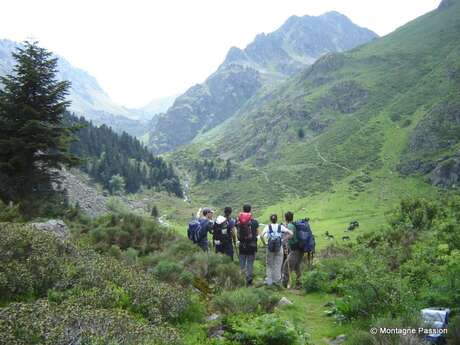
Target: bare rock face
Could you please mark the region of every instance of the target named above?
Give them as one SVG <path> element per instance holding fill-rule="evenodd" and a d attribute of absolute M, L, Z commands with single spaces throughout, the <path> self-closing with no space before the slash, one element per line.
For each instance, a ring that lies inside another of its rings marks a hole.
<path fill-rule="evenodd" d="M 449 188 L 453 188 L 457 187 L 460 183 L 460 154 L 459 157 L 452 158 L 445 161 L 438 165 L 431 173 L 429 177 L 430 182 L 434 185 L 440 187 Z"/>
<path fill-rule="evenodd" d="M 53 220 L 48 220 L 47 222 L 37 223 L 32 223 L 29 225 L 38 230 L 45 231 L 51 233 L 63 241 L 69 239 L 70 235 L 70 231 L 66 224 L 61 220 L 51 219 Z"/>
<path fill-rule="evenodd" d="M 148 146 L 157 154 L 173 151 L 176 147 L 190 143 L 196 136 L 210 130 L 238 113 L 258 92 L 264 86 L 272 86 L 300 72 L 318 59 L 322 61 L 307 73 L 318 83 L 325 83 L 324 72 L 336 68 L 343 62 L 343 58 L 326 53 L 340 52 L 348 50 L 376 38 L 377 34 L 353 24 L 347 17 L 336 12 L 329 12 L 317 17 L 307 16 L 302 17 L 292 16 L 277 30 L 269 34 L 259 34 L 245 49 L 231 48 L 223 64 L 202 84 L 196 85 L 177 98 L 174 103 L 164 114 L 160 114 L 151 129 Z M 348 105 L 345 110 L 350 110 Z"/>
<path fill-rule="evenodd" d="M 61 172 L 64 178 L 62 187 L 66 189 L 69 199 L 72 204 L 78 204 L 81 210 L 90 217 L 96 217 L 108 212 L 107 205 L 106 207 L 107 198 L 94 187 L 91 186 L 91 181 L 87 178 L 83 176 L 77 176 L 70 172 L 63 169 Z"/>

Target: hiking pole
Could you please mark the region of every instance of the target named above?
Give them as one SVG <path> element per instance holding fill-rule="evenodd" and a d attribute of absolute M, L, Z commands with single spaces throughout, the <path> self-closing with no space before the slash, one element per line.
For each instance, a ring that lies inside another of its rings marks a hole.
<path fill-rule="evenodd" d="M 286 258 L 287 270 L 287 275 L 288 279 L 287 284 L 287 289 L 290 289 L 291 287 L 291 272 L 289 258 L 289 250 Z"/>

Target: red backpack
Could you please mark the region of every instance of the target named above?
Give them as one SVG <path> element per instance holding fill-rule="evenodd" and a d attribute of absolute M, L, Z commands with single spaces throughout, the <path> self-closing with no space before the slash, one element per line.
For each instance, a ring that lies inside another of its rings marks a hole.
<path fill-rule="evenodd" d="M 237 233 L 238 240 L 241 242 L 249 242 L 253 240 L 254 236 L 252 226 L 252 215 L 253 214 L 245 212 L 241 212 L 238 218 L 237 225 L 238 232 Z"/>

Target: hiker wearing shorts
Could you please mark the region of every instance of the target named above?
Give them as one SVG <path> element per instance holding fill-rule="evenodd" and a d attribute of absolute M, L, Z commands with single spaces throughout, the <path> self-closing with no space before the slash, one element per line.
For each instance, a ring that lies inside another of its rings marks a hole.
<path fill-rule="evenodd" d="M 283 242 L 287 241 L 293 236 L 293 232 L 281 224 L 277 224 L 277 215 L 273 214 L 270 218 L 270 224 L 265 227 L 261 236 L 262 242 L 267 245 L 266 264 L 266 283 L 268 286 L 281 284 L 283 257 L 284 253 L 283 246 Z"/>

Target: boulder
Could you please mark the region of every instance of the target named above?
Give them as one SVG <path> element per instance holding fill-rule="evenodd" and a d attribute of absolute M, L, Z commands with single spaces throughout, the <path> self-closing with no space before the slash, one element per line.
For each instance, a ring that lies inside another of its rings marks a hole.
<path fill-rule="evenodd" d="M 221 340 L 224 338 L 225 332 L 224 327 L 223 329 L 222 325 L 218 325 L 220 326 L 215 327 L 210 330 L 208 334 L 209 338 L 212 338 Z"/>
<path fill-rule="evenodd" d="M 277 307 L 283 307 L 281 306 L 291 305 L 293 304 L 290 300 L 285 297 L 282 297 L 278 303 L 277 302 Z"/>
<path fill-rule="evenodd" d="M 220 316 L 219 314 L 215 313 L 213 314 L 212 314 L 207 317 L 206 318 L 206 322 L 211 322 L 217 320 Z"/>
<path fill-rule="evenodd" d="M 347 336 L 345 335 L 339 335 L 334 339 L 330 341 L 330 345 L 340 345 L 345 344 L 346 339 L 347 341 Z"/>
<path fill-rule="evenodd" d="M 447 160 L 438 165 L 431 173 L 429 177 L 430 182 L 434 185 L 439 187 L 448 188 L 454 188 L 460 184 L 460 157 L 456 157 Z"/>
<path fill-rule="evenodd" d="M 70 231 L 66 224 L 61 220 L 51 219 L 46 222 L 38 223 L 30 223 L 31 226 L 38 230 L 49 232 L 56 236 L 58 238 L 62 240 L 66 240 L 69 239 L 70 235 Z"/>

